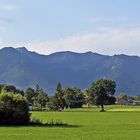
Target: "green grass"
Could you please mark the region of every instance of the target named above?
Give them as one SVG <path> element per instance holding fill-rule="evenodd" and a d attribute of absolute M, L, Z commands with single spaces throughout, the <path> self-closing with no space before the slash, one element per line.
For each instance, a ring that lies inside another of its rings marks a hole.
<path fill-rule="evenodd" d="M 106 106 L 106 110 L 109 110 L 106 112 L 98 112 L 99 108 L 94 107 L 92 108 L 73 109 L 64 111 L 65 112 L 32 112 L 32 117 L 35 117 L 41 119 L 44 123 L 47 122 L 54 120 L 54 121 L 61 120 L 65 123 L 66 123 L 70 124 L 68 126 L 46 127 L 41 127 L 37 126 L 33 127 L 0 127 L 0 140 L 140 140 L 140 107 L 126 106 Z M 119 110 L 114 110 L 117 109 Z"/>

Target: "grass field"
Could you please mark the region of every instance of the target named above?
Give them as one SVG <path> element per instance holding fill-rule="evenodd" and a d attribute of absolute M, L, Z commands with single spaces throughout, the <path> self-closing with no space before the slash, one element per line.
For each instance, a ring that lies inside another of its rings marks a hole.
<path fill-rule="evenodd" d="M 56 121 L 57 120 L 61 120 L 65 123 L 67 123 L 70 125 L 63 127 L 38 127 L 40 126 L 32 127 L 0 127 L 0 140 L 140 140 L 140 107 L 122 106 L 108 106 L 105 108 L 109 111 L 105 112 L 98 112 L 99 108 L 94 107 L 92 108 L 73 109 L 64 111 L 65 112 L 32 112 L 32 117 L 40 118 L 43 122 L 47 122 L 52 120 Z"/>

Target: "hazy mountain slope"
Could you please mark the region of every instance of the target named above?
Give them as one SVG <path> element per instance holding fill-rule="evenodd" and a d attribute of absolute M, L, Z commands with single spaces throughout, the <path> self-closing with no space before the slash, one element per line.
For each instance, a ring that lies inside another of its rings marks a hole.
<path fill-rule="evenodd" d="M 139 75 L 140 69 L 140 58 L 135 56 L 118 55 L 112 56 L 106 56 L 90 52 L 84 53 L 63 52 L 60 52 L 49 55 L 40 55 L 34 52 L 30 52 L 25 48 L 21 48 L 15 49 L 10 47 L 8 48 L 4 48 L 0 50 L 0 83 L 7 83 L 14 84 L 20 88 L 24 89 L 29 86 L 34 86 L 37 84 L 44 88 L 51 94 L 54 90 L 57 83 L 60 82 L 65 86 L 77 86 L 82 89 L 86 87 L 90 86 L 91 83 L 97 79 L 102 78 L 109 78 L 115 80 L 117 83 L 117 92 L 123 91 L 134 95 L 140 94 L 140 73 Z"/>

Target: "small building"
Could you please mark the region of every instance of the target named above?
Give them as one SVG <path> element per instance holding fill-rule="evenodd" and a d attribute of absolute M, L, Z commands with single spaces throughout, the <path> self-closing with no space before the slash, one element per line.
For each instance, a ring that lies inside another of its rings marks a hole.
<path fill-rule="evenodd" d="M 27 105 L 29 106 L 29 110 L 32 110 L 32 104 L 30 103 Z"/>
<path fill-rule="evenodd" d="M 115 103 L 115 104 L 120 105 L 133 105 L 133 101 L 131 101 L 123 99 L 117 99 Z"/>
<path fill-rule="evenodd" d="M 137 105 L 135 106 L 140 105 L 140 101 L 133 101 L 133 105 Z"/>

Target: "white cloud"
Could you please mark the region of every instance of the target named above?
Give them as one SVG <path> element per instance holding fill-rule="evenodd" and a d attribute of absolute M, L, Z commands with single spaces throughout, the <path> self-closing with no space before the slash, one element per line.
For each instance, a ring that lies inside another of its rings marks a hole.
<path fill-rule="evenodd" d="M 1 37 L 0 40 L 0 48 L 3 48 L 3 45 Z"/>
<path fill-rule="evenodd" d="M 102 29 L 104 30 L 84 34 L 80 34 L 64 38 L 56 40 L 48 41 L 34 41 L 24 45 L 30 50 L 32 51 L 36 51 L 43 54 L 48 54 L 59 51 L 67 51 L 82 52 L 91 51 L 103 54 L 107 54 L 111 55 L 116 54 L 123 54 L 121 53 L 132 55 L 139 55 L 140 57 L 140 28 L 135 28 L 127 30 L 125 29 Z"/>
<path fill-rule="evenodd" d="M 15 11 L 17 8 L 17 6 L 10 4 L 3 4 L 5 5 L 1 5 L 0 8 L 2 11 L 9 11 L 7 12 Z"/>

